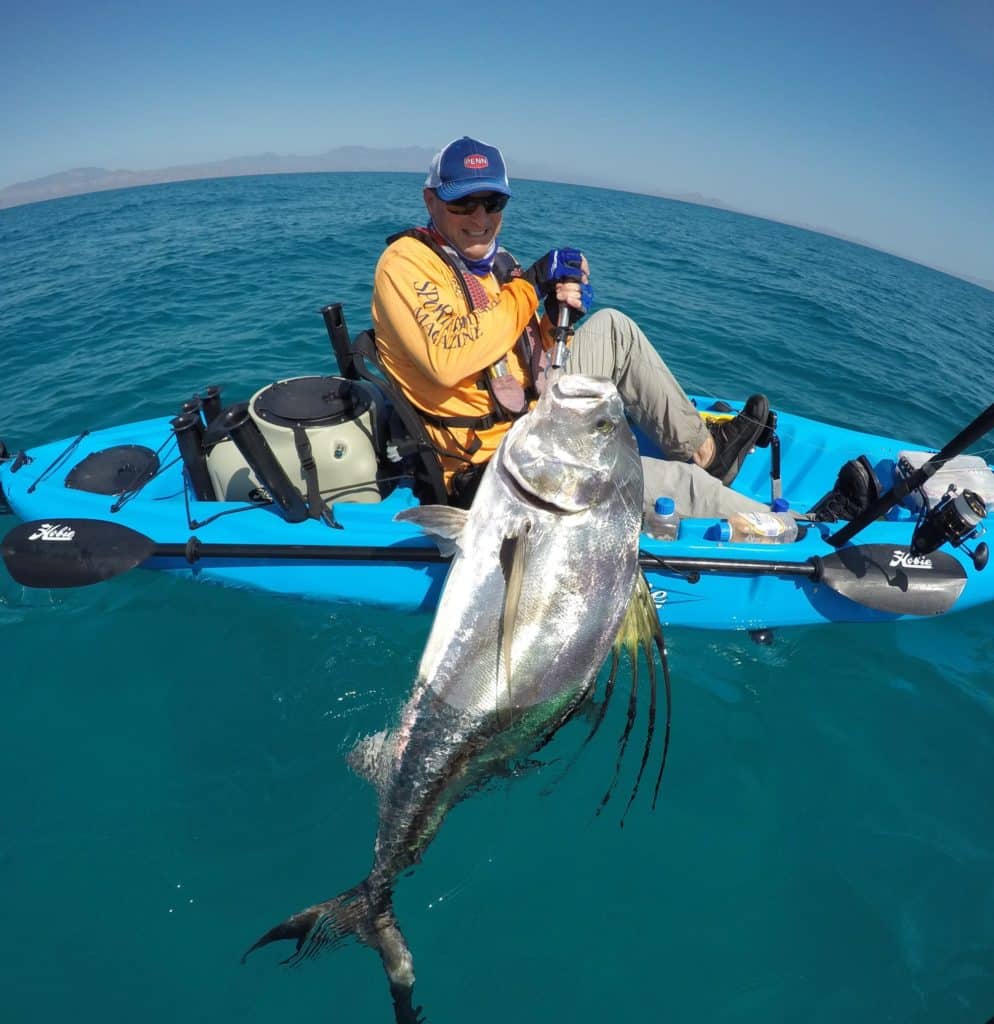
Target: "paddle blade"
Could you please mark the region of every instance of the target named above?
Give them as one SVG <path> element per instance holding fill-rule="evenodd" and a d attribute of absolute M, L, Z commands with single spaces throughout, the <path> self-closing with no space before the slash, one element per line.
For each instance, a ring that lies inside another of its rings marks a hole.
<path fill-rule="evenodd" d="M 40 588 L 58 588 L 82 586 L 103 581 L 134 568 L 152 555 L 155 545 L 151 539 L 127 527 L 99 520 L 81 519 L 26 522 L 16 527 L 5 536 L 0 547 L 3 560 L 12 578 L 24 586 Z"/>
<path fill-rule="evenodd" d="M 888 613 L 925 616 L 942 614 L 951 608 L 963 590 L 967 577 L 966 571 L 959 561 L 946 552 L 939 551 L 913 559 L 906 550 L 883 544 L 871 544 L 844 548 L 833 554 L 816 560 L 820 568 L 821 582 L 838 593 L 863 606 Z"/>

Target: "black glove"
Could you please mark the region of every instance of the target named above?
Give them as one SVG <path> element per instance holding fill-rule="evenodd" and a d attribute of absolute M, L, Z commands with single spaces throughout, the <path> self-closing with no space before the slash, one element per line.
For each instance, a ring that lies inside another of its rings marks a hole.
<path fill-rule="evenodd" d="M 552 249 L 524 272 L 521 276 L 533 285 L 540 301 L 547 300 L 550 293 L 554 296 L 555 286 L 558 281 L 580 281 L 582 273 L 582 251 L 572 248 Z"/>
<path fill-rule="evenodd" d="M 554 325 L 558 322 L 559 304 L 555 296 L 555 284 L 561 281 L 581 283 L 582 310 L 570 306 L 570 324 L 577 322 L 589 309 L 593 301 L 593 290 L 589 284 L 582 284 L 582 267 L 583 255 L 581 251 L 573 248 L 552 249 L 521 275 L 534 286 L 540 300 L 544 300 L 545 312 Z"/>

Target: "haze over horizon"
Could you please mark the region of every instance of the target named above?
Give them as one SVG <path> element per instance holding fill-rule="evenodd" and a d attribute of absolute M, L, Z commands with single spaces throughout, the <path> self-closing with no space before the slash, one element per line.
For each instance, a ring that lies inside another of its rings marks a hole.
<path fill-rule="evenodd" d="M 142 170 L 227 161 L 241 154 L 316 154 L 347 145 L 377 149 L 436 148 L 457 135 L 472 134 L 504 149 L 512 176 L 538 165 L 556 179 L 715 202 L 740 211 L 838 234 L 984 284 L 994 282 L 994 116 L 994 5 L 982 0 L 953 0 L 940 6 L 884 0 L 870 9 L 847 0 L 823 11 L 763 0 L 746 10 L 731 2 L 706 2 L 691 9 L 665 0 L 649 11 L 626 0 L 607 8 L 582 0 L 552 13 L 532 11 L 524 21 L 492 12 L 448 18 L 394 0 L 336 15 L 317 3 L 266 4 L 179 0 L 167 7 L 99 1 L 85 8 L 59 0 L 8 10 L 0 63 L 0 188 L 83 167 Z"/>

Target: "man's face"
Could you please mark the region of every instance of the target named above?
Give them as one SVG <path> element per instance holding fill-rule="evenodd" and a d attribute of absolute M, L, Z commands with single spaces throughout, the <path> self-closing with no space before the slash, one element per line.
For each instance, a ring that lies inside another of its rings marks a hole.
<path fill-rule="evenodd" d="M 507 196 L 487 191 L 472 194 L 456 201 L 446 202 L 438 197 L 432 189 L 424 189 L 424 199 L 433 222 L 441 234 L 463 255 L 472 260 L 485 257 L 501 227 L 503 211 L 495 209 L 491 212 L 487 212 L 487 200 L 491 207 L 506 200 Z"/>

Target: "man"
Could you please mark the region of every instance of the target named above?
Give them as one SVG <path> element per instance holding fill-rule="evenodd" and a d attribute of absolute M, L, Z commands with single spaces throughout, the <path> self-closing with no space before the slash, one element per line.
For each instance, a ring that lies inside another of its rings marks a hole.
<path fill-rule="evenodd" d="M 585 313 L 591 299 L 588 261 L 575 249 L 555 249 L 523 272 L 497 242 L 504 210 L 511 196 L 505 165 L 499 149 L 465 136 L 446 145 L 433 159 L 422 193 L 430 217 L 427 227 L 392 237 L 376 268 L 372 306 L 373 327 L 382 362 L 407 399 L 418 409 L 439 452 L 453 504 L 469 505 L 482 470 L 514 418 L 525 411 L 540 389 L 561 303 L 577 318 Z M 733 512 L 762 510 L 767 507 L 727 488 L 767 424 L 769 409 L 766 397 L 753 394 L 737 417 L 708 426 L 648 340 L 632 319 L 612 308 L 596 312 L 575 331 L 565 371 L 614 380 L 631 418 L 668 458 L 644 460 L 646 504 L 663 495 L 672 497 L 683 516 L 725 516 Z"/>

